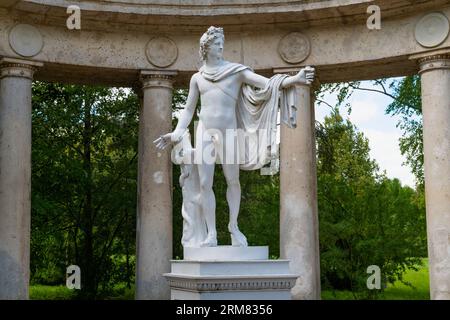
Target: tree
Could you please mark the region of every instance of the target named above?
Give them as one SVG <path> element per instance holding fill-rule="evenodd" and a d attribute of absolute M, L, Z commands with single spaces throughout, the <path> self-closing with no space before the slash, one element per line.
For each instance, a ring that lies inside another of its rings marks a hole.
<path fill-rule="evenodd" d="M 403 134 L 400 140 L 400 150 L 402 154 L 406 156 L 406 163 L 410 166 L 417 181 L 418 188 L 424 189 L 424 167 L 423 144 L 423 131 L 420 77 L 416 75 L 404 78 L 398 81 L 394 81 L 391 87 L 393 91 L 394 101 L 386 108 L 386 113 L 392 115 L 400 115 L 401 117 L 397 125 L 403 130 Z"/>
<path fill-rule="evenodd" d="M 318 189 L 321 265 L 322 282 L 326 288 L 351 290 L 355 296 L 373 295 L 373 291 L 366 291 L 367 267 L 374 264 L 380 267 L 385 278 L 384 283 L 402 279 L 402 273 L 409 267 L 413 268 L 420 263 L 419 257 L 425 254 L 425 236 L 424 211 L 415 202 L 416 192 L 408 187 L 403 187 L 397 179 L 391 180 L 381 174 L 375 161 L 370 158 L 368 140 L 348 120 L 344 121 L 336 108 L 328 118 L 325 118 L 324 125 L 318 124 L 317 131 L 318 155 Z"/>
<path fill-rule="evenodd" d="M 348 102 L 348 98 L 357 90 L 382 94 L 392 99 L 392 103 L 386 108 L 386 114 L 393 116 L 397 115 L 401 117 L 396 126 L 403 130 L 403 134 L 399 141 L 400 151 L 406 158 L 405 164 L 409 165 L 416 179 L 418 189 L 424 189 L 424 171 L 423 148 L 422 106 L 421 103 L 421 84 L 419 75 L 415 75 L 393 80 L 387 79 L 379 79 L 372 81 L 373 88 L 368 88 L 362 87 L 360 81 L 344 83 L 328 84 L 322 86 L 319 95 L 318 103 L 327 103 L 321 99 L 325 93 L 337 93 L 338 102 L 336 106 L 342 106 L 344 103 L 350 114 L 352 110 L 351 106 Z"/>
<path fill-rule="evenodd" d="M 72 264 L 80 265 L 82 273 L 82 297 L 95 298 L 100 284 L 102 290 L 107 290 L 115 279 L 132 283 L 133 275 L 134 238 L 136 207 L 137 128 L 138 118 L 137 97 L 121 89 L 53 84 L 35 82 L 33 86 L 32 207 L 32 233 L 31 250 L 32 282 L 64 283 L 66 267 Z M 49 268 L 49 262 L 54 266 Z"/>

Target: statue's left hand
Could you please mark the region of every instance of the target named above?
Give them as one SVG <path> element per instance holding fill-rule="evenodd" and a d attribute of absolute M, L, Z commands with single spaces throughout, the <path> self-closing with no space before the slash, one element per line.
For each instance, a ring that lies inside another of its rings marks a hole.
<path fill-rule="evenodd" d="M 315 73 L 315 69 L 312 67 L 308 66 L 306 67 L 301 69 L 297 75 L 298 78 L 300 83 L 306 84 L 309 85 L 314 81 Z"/>
<path fill-rule="evenodd" d="M 158 149 L 163 150 L 169 145 L 172 143 L 172 133 L 168 133 L 166 134 L 161 136 L 152 142 L 155 144 Z"/>

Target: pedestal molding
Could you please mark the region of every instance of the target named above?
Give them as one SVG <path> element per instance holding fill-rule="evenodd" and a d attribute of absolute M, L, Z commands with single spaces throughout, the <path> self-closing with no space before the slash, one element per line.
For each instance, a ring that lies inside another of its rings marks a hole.
<path fill-rule="evenodd" d="M 209 276 L 205 277 L 195 276 L 197 277 L 190 277 L 185 275 L 165 274 L 166 277 L 171 288 L 197 292 L 218 291 L 230 291 L 253 290 L 290 290 L 295 284 L 297 275 L 272 275 L 267 277 L 259 276 L 249 277 L 251 276 L 229 276 L 226 278 L 213 277 Z"/>

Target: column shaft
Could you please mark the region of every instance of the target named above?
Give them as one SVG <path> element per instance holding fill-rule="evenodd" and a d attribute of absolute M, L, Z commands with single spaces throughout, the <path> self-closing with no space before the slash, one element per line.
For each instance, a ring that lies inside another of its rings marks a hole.
<path fill-rule="evenodd" d="M 136 295 L 136 299 L 170 299 L 170 290 L 166 280 L 162 274 L 170 272 L 170 261 L 172 257 L 172 165 L 169 151 L 158 151 L 152 142 L 160 135 L 172 131 L 172 82 L 169 75 L 157 73 L 142 73 L 143 90 L 143 102 L 140 109 L 139 136 L 138 185 L 137 234 Z"/>
<path fill-rule="evenodd" d="M 34 66 L 9 59 L 1 59 L 0 64 L 0 209 L 0 299 L 28 299 L 29 273 L 30 215 L 31 205 L 30 197 L 31 189 L 31 88 Z"/>
<path fill-rule="evenodd" d="M 421 62 L 421 79 L 423 123 L 425 186 L 429 269 L 431 299 L 450 299 L 450 55 L 439 55 L 425 58 Z"/>
<path fill-rule="evenodd" d="M 290 260 L 291 271 L 299 275 L 296 285 L 292 290 L 292 299 L 320 299 L 320 272 L 318 226 L 316 162 L 314 123 L 315 123 L 314 107 L 309 86 L 296 86 L 298 107 L 297 117 L 298 121 L 297 128 L 293 129 L 281 125 L 280 164 L 280 252 L 281 258 Z"/>

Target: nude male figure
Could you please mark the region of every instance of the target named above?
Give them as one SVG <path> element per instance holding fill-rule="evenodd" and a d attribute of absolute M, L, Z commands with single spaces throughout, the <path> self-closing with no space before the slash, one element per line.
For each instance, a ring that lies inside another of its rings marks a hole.
<path fill-rule="evenodd" d="M 218 130 L 223 138 L 227 139 L 226 130 L 237 129 L 236 112 L 237 99 L 243 84 L 249 84 L 255 87 L 264 88 L 270 79 L 252 72 L 249 68 L 243 68 L 243 70 L 233 73 L 214 83 L 207 79 L 199 72 L 193 75 L 190 81 L 189 92 L 185 107 L 181 114 L 176 128 L 172 133 L 168 133 L 153 141 L 159 149 L 163 149 L 172 143 L 179 141 L 192 120 L 199 96 L 201 100 L 200 120 L 196 134 L 196 150 L 210 150 L 219 146 L 223 148 L 227 145 L 225 140 L 215 144 L 214 137 L 205 136 L 200 130 Z M 215 216 L 216 203 L 213 188 L 213 182 L 215 163 L 201 162 L 198 167 L 200 182 L 200 203 L 207 228 L 207 236 L 200 246 L 217 246 L 217 236 Z M 247 246 L 247 239 L 238 227 L 238 217 L 240 205 L 241 191 L 239 180 L 239 163 L 227 163 L 221 161 L 227 184 L 226 196 L 229 209 L 229 221 L 228 228 L 233 246 Z M 222 28 L 210 27 L 200 40 L 200 54 L 204 62 L 204 70 L 213 73 L 230 63 L 223 59 L 224 36 Z M 304 68 L 296 76 L 286 77 L 281 84 L 281 89 L 297 84 L 310 84 L 314 78 L 314 68 Z"/>

